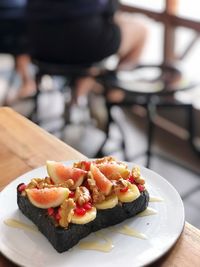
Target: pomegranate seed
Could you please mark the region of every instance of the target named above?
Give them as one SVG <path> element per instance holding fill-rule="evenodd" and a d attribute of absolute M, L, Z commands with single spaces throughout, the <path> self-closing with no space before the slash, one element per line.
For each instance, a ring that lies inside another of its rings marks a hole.
<path fill-rule="evenodd" d="M 21 184 L 18 188 L 18 190 L 20 193 L 26 189 L 26 184 L 22 183 L 24 184 Z"/>
<path fill-rule="evenodd" d="M 91 162 L 84 161 L 83 163 L 82 161 L 84 168 L 85 171 L 89 171 L 90 169 Z"/>
<path fill-rule="evenodd" d="M 126 188 L 120 189 L 120 192 L 124 193 L 128 191 L 128 187 L 124 187 Z"/>
<path fill-rule="evenodd" d="M 135 180 L 133 176 L 130 176 L 128 179 L 128 181 L 132 184 L 136 183 L 135 182 Z"/>
<path fill-rule="evenodd" d="M 69 194 L 69 198 L 73 198 L 75 196 L 75 192 L 73 191 L 72 190 Z"/>
<path fill-rule="evenodd" d="M 85 209 L 80 207 L 76 207 L 74 211 L 76 215 L 81 216 L 85 215 L 86 211 Z"/>
<path fill-rule="evenodd" d="M 140 192 L 144 191 L 145 189 L 145 187 L 143 185 L 139 184 L 137 186 Z"/>
<path fill-rule="evenodd" d="M 50 216 L 54 215 L 54 209 L 52 208 L 48 208 L 47 212 L 48 210 L 48 215 Z"/>
<path fill-rule="evenodd" d="M 86 202 L 83 206 L 83 208 L 87 211 L 92 209 L 92 205 L 89 201 L 87 204 Z"/>
<path fill-rule="evenodd" d="M 55 218 L 58 222 L 61 218 L 61 217 L 59 213 L 59 209 L 55 216 Z"/>

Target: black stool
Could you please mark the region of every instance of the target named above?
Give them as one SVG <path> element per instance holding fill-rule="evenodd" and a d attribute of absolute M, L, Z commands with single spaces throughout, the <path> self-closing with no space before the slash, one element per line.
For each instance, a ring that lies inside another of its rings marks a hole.
<path fill-rule="evenodd" d="M 147 150 L 145 151 L 146 159 L 146 166 L 149 167 L 152 153 L 152 145 L 154 133 L 154 126 L 155 128 L 154 120 L 156 113 L 157 107 L 169 108 L 178 107 L 186 109 L 187 113 L 187 127 L 189 134 L 189 141 L 193 149 L 200 155 L 200 152 L 194 144 L 194 131 L 193 110 L 193 106 L 190 104 L 185 104 L 179 102 L 173 98 L 175 92 L 180 91 L 188 90 L 200 84 L 196 82 L 190 82 L 189 84 L 183 85 L 179 87 L 174 87 L 170 84 L 169 79 L 170 76 L 176 78 L 181 76 L 181 73 L 179 69 L 173 66 L 167 65 L 168 66 L 159 65 L 139 65 L 134 69 L 133 73 L 138 70 L 156 69 L 162 72 L 156 80 L 156 83 L 160 81 L 162 85 L 159 89 L 148 91 L 140 90 L 138 83 L 137 85 L 128 86 L 118 77 L 117 72 L 111 72 L 104 75 L 100 77 L 99 82 L 102 83 L 106 90 L 105 89 L 106 106 L 108 114 L 108 120 L 106 128 L 106 137 L 96 156 L 99 157 L 103 155 L 103 149 L 109 137 L 109 131 L 111 122 L 115 122 L 114 121 L 111 114 L 111 109 L 113 106 L 128 107 L 135 105 L 141 105 L 146 108 L 147 113 Z M 119 102 L 114 102 L 107 98 L 107 94 L 111 88 L 121 89 L 123 91 L 125 96 L 123 100 Z M 125 160 L 129 160 L 126 154 L 125 143 L 125 139 L 123 129 L 118 125 L 119 128 L 122 135 L 122 141 L 121 146 L 123 150 L 125 156 Z M 151 83 L 154 81 L 143 80 L 143 82 Z M 135 156 L 134 159 L 144 154 L 145 153 L 140 154 Z"/>

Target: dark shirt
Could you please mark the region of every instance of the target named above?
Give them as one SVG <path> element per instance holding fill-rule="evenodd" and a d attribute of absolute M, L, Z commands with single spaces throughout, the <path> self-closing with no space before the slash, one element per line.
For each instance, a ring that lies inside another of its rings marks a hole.
<path fill-rule="evenodd" d="M 63 18 L 67 19 L 68 18 L 74 18 L 87 16 L 92 15 L 102 14 L 109 15 L 114 13 L 117 8 L 118 4 L 118 0 L 28 0 L 28 8 L 29 14 L 36 18 L 40 18 L 44 19 L 46 18 L 50 19 Z"/>
<path fill-rule="evenodd" d="M 25 6 L 26 4 L 26 0 L 0 0 L 0 8 L 20 8 Z"/>
<path fill-rule="evenodd" d="M 121 35 L 118 26 L 113 23 L 113 15 L 117 7 L 118 0 L 28 0 L 28 20 L 30 21 L 29 26 L 29 36 L 31 47 L 31 53 L 32 57 L 48 62 L 47 61 L 68 64 L 81 64 L 97 62 L 110 55 L 116 53 L 119 47 Z"/>

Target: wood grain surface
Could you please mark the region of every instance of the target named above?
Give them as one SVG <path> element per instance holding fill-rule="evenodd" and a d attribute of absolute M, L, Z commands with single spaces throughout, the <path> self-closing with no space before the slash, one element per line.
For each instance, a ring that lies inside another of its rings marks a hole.
<path fill-rule="evenodd" d="M 20 175 L 37 167 L 44 165 L 47 159 L 57 160 L 55 161 L 64 160 L 80 160 L 85 158 L 85 156 L 59 140 L 25 118 L 9 108 L 0 108 L 0 191 L 10 182 Z M 200 230 L 187 223 L 186 224 L 181 236 L 173 248 L 163 257 L 152 265 L 155 267 L 159 266 L 166 267 L 196 267 L 200 266 Z M 9 261 L 2 255 L 0 253 L 0 267 L 11 267 L 15 265 Z"/>

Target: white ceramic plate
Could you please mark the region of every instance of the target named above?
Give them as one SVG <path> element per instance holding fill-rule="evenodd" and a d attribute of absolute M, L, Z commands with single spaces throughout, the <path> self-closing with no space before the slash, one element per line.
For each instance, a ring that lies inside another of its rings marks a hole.
<path fill-rule="evenodd" d="M 0 249 L 3 254 L 12 261 L 22 266 L 41 267 L 73 267 L 87 267 L 92 264 L 96 267 L 108 267 L 124 266 L 128 267 L 139 266 L 143 266 L 151 263 L 160 257 L 171 248 L 181 234 L 184 224 L 184 209 L 182 201 L 176 190 L 163 178 L 151 170 L 141 167 L 142 175 L 146 178 L 147 188 L 151 196 L 157 196 L 163 198 L 164 202 L 150 202 L 149 206 L 157 210 L 158 214 L 154 215 L 142 217 L 137 216 L 128 220 L 119 225 L 127 225 L 146 235 L 148 239 L 140 239 L 111 231 L 108 229 L 100 230 L 106 235 L 111 238 L 114 246 L 111 252 L 106 253 L 92 250 L 82 250 L 77 246 L 66 252 L 59 254 L 56 251 L 42 234 L 38 232 L 33 232 L 21 229 L 12 228 L 5 225 L 4 221 L 9 218 L 14 218 L 30 225 L 32 224 L 18 209 L 16 201 L 16 188 L 19 183 L 23 182 L 27 182 L 34 177 L 44 177 L 47 175 L 45 167 L 41 167 L 23 175 L 8 185 L 0 194 Z M 89 240 L 95 236 L 92 234 L 84 240 Z M 66 165 L 72 164 L 72 161 L 67 161 Z M 130 168 L 133 164 L 129 163 Z"/>

